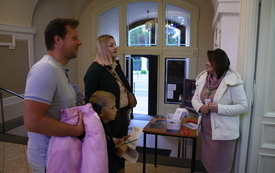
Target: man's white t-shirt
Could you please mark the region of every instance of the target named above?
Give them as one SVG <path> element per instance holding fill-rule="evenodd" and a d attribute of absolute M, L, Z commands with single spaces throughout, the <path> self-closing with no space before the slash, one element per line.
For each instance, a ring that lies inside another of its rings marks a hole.
<path fill-rule="evenodd" d="M 65 72 L 65 68 L 52 57 L 49 55 L 44 55 L 44 57 L 33 66 L 29 72 L 27 78 L 26 87 L 24 96 L 26 100 L 32 100 L 45 103 L 51 105 L 45 115 L 59 121 L 60 119 L 60 110 L 66 108 L 74 107 L 76 98 L 75 97 L 75 92 L 70 83 L 67 77 Z M 46 158 L 48 146 L 49 141 L 50 137 L 45 135 L 31 132 L 28 132 L 29 141 L 28 142 L 28 149 L 27 154 L 29 161 L 38 165 L 46 166 Z"/>

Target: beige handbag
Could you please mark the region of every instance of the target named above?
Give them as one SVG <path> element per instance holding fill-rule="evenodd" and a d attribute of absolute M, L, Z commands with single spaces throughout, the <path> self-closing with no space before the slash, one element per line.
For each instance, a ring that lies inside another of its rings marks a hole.
<path fill-rule="evenodd" d="M 137 101 L 135 96 L 132 92 L 131 94 L 127 89 L 128 92 L 127 93 L 128 99 L 128 103 L 130 104 L 128 104 L 130 108 L 132 108 L 136 107 L 137 103 Z"/>

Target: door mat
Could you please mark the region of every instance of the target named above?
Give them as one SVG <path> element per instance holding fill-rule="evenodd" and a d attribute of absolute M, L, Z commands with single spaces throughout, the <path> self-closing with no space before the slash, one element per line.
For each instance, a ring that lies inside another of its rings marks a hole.
<path fill-rule="evenodd" d="M 157 155 L 168 156 L 170 156 L 171 150 L 163 149 L 157 149 Z M 155 154 L 155 148 L 146 148 L 146 154 Z M 136 151 L 140 152 L 138 153 L 143 153 L 143 147 L 141 147 L 137 146 L 136 149 Z"/>

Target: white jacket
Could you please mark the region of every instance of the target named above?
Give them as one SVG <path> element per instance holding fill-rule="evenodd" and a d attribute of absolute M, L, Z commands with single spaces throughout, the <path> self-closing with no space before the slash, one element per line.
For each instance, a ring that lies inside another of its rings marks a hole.
<path fill-rule="evenodd" d="M 245 113 L 248 108 L 246 95 L 243 86 L 243 82 L 240 75 L 236 72 L 231 69 L 229 69 L 226 73 L 219 86 L 214 96 L 213 102 L 218 104 L 218 113 L 212 112 L 210 114 L 211 123 L 212 131 L 212 140 L 228 140 L 237 139 L 239 136 L 239 115 Z M 193 108 L 200 114 L 198 123 L 199 127 L 200 127 L 201 114 L 198 112 L 203 103 L 200 98 L 200 95 L 204 87 L 207 75 L 207 71 L 203 71 L 197 76 L 196 81 L 196 90 L 192 99 Z"/>

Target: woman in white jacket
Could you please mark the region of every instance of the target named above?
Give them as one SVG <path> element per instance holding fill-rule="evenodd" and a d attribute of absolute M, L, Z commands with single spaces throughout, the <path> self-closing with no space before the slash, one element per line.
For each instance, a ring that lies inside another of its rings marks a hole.
<path fill-rule="evenodd" d="M 220 49 L 207 52 L 208 60 L 205 64 L 207 68 L 196 77 L 196 90 L 192 99 L 192 104 L 194 108 L 199 114 L 199 130 L 201 131 L 202 143 L 202 161 L 206 170 L 210 173 L 228 173 L 231 171 L 233 163 L 236 141 L 239 136 L 239 116 L 247 111 L 247 101 L 243 86 L 243 82 L 240 75 L 236 72 L 230 69 L 230 61 L 226 53 Z"/>

